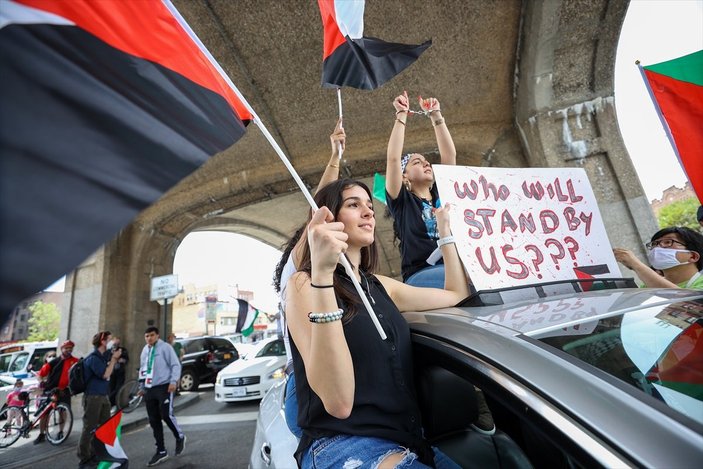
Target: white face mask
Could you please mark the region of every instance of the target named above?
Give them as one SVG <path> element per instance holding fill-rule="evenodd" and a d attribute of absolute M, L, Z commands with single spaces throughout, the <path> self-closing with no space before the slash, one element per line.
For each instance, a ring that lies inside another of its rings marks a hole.
<path fill-rule="evenodd" d="M 109 350 L 111 350 L 112 349 L 114 345 L 114 341 L 110 340 L 106 345 L 106 349 Z"/>
<path fill-rule="evenodd" d="M 678 266 L 688 264 L 688 262 L 680 262 L 675 255 L 680 252 L 692 252 L 688 250 L 655 247 L 648 252 L 648 259 L 652 267 L 658 270 L 664 270 Z"/>

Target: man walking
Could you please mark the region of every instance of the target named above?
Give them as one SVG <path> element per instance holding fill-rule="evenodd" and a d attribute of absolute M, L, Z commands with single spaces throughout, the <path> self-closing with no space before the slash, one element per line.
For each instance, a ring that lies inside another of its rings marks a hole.
<path fill-rule="evenodd" d="M 68 387 L 69 381 L 69 370 L 79 359 L 71 355 L 75 345 L 73 341 L 67 340 L 60 345 L 61 357 L 55 357 L 41 368 L 37 375 L 43 382 L 43 394 L 47 398 L 44 405 L 48 404 L 48 397 L 53 389 L 58 388 L 58 401 L 66 404 L 70 410 L 71 406 L 71 395 Z M 48 423 L 48 413 L 42 417 L 40 424 L 40 432 L 33 444 L 38 444 L 46 440 L 45 436 Z M 60 432 L 63 433 L 63 421 L 61 421 L 60 428 Z M 63 437 L 60 433 L 59 438 Z"/>
<path fill-rule="evenodd" d="M 113 352 L 107 349 L 107 344 L 111 339 L 111 333 L 103 330 L 94 336 L 92 342 L 95 350 L 85 358 L 83 364 L 86 387 L 83 398 L 83 426 L 79 444 L 77 451 L 77 455 L 80 460 L 79 467 L 84 468 L 98 467 L 92 446 L 93 431 L 110 417 L 109 386 L 109 379 L 121 354 L 120 350 Z"/>
<path fill-rule="evenodd" d="M 146 344 L 141 353 L 140 360 L 140 380 L 145 398 L 149 422 L 152 428 L 156 446 L 156 452 L 146 466 L 155 466 L 168 458 L 168 454 L 165 448 L 162 421 L 166 423 L 176 439 L 175 456 L 180 455 L 185 448 L 186 437 L 179 427 L 173 413 L 173 403 L 174 395 L 181 372 L 181 367 L 179 359 L 171 346 L 160 339 L 158 328 L 151 326 L 145 330 L 145 340 Z"/>

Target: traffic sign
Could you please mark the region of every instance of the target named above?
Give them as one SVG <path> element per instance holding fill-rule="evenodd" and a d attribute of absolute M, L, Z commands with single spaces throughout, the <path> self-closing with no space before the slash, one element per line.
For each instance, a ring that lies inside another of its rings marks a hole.
<path fill-rule="evenodd" d="M 178 275 L 164 275 L 166 276 L 152 277 L 151 280 L 151 293 L 150 297 L 151 301 L 156 301 L 175 297 L 178 293 Z"/>

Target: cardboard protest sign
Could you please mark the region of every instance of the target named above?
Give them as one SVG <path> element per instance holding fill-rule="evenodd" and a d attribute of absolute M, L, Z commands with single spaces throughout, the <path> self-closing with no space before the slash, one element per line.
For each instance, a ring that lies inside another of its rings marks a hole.
<path fill-rule="evenodd" d="M 436 183 L 443 204 L 453 204 L 451 226 L 459 254 L 478 291 L 561 280 L 620 277 L 620 272 L 607 236 L 594 195 L 584 170 L 577 168 L 493 168 L 433 165 Z"/>

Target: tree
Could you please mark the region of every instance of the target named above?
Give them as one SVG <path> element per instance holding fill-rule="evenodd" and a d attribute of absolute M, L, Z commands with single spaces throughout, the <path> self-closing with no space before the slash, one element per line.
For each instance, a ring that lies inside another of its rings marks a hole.
<path fill-rule="evenodd" d="M 659 213 L 658 218 L 659 227 L 664 228 L 674 226 L 684 226 L 692 229 L 698 231 L 700 227 L 696 218 L 696 212 L 700 204 L 695 196 L 690 198 L 674 202 L 662 208 Z"/>
<path fill-rule="evenodd" d="M 28 341 L 47 341 L 57 339 L 58 337 L 60 325 L 60 312 L 58 307 L 53 303 L 48 303 L 38 300 L 28 307 L 32 316 L 28 319 L 29 331 Z"/>

